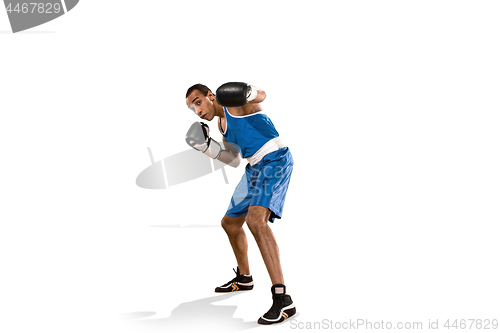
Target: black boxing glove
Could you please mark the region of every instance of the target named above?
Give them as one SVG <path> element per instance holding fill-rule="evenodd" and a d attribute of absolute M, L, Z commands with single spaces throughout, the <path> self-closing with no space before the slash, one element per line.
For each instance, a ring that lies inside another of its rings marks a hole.
<path fill-rule="evenodd" d="M 229 82 L 220 86 L 216 91 L 216 99 L 219 104 L 226 107 L 236 107 L 243 106 L 257 97 L 257 87 L 241 82 Z"/>

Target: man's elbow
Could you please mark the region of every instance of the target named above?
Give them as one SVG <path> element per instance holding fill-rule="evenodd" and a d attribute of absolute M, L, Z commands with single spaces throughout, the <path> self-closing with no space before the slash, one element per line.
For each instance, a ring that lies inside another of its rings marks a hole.
<path fill-rule="evenodd" d="M 232 160 L 229 164 L 231 167 L 237 168 L 240 164 L 241 162 L 241 156 L 238 155 L 237 157 Z"/>
<path fill-rule="evenodd" d="M 265 100 L 266 96 L 266 95 L 265 91 L 261 90 L 260 90 L 258 95 L 258 99 L 260 103 L 261 102 Z"/>

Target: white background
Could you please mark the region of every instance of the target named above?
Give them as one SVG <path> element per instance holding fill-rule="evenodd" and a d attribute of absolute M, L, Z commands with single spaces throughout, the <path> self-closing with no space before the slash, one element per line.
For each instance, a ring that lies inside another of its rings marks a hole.
<path fill-rule="evenodd" d="M 196 117 L 185 107 L 185 90 L 198 81 L 214 89 L 226 81 L 243 81 L 257 85 L 268 93 L 263 106 L 294 155 L 295 167 L 282 219 L 271 225 L 280 246 L 285 281 L 299 312 L 295 322 L 367 320 L 374 322 L 422 321 L 425 329 L 430 318 L 442 326 L 447 319 L 499 319 L 499 240 L 500 159 L 499 152 L 500 5 L 494 1 L 244 1 L 81 1 L 68 15 L 19 34 L 11 34 L 7 14 L 0 10 L 0 189 L 1 193 L 0 270 L 0 331 L 5 332 L 121 332 L 180 331 L 293 330 L 290 321 L 276 327 L 256 327 L 255 322 L 271 305 L 270 281 L 252 235 L 247 231 L 251 269 L 256 285 L 253 291 L 224 297 L 213 294 L 213 288 L 231 279 L 236 263 L 220 222 L 244 167 L 226 168 L 230 185 L 224 184 L 221 172 L 164 190 L 145 190 L 135 185 L 136 176 L 151 163 L 146 147 L 151 147 L 156 160 L 188 149 L 183 136 Z M 215 139 L 221 139 L 214 122 L 210 124 Z"/>

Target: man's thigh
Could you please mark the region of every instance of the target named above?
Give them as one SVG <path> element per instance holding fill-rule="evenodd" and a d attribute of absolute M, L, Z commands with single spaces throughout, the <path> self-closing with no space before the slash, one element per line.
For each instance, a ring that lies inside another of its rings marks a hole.
<path fill-rule="evenodd" d="M 246 220 L 250 228 L 250 224 L 254 225 L 255 224 L 259 225 L 263 225 L 267 224 L 267 222 L 271 214 L 271 210 L 269 208 L 262 206 L 257 205 L 253 205 L 249 207 L 247 216 Z"/>

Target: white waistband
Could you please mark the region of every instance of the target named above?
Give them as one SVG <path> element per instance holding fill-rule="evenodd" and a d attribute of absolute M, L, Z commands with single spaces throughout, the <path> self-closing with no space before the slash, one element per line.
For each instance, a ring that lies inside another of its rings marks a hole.
<path fill-rule="evenodd" d="M 256 164 L 266 155 L 281 148 L 286 147 L 285 143 L 278 137 L 275 138 L 270 140 L 266 143 L 253 155 L 247 158 L 247 159 L 251 166 L 255 165 Z"/>

